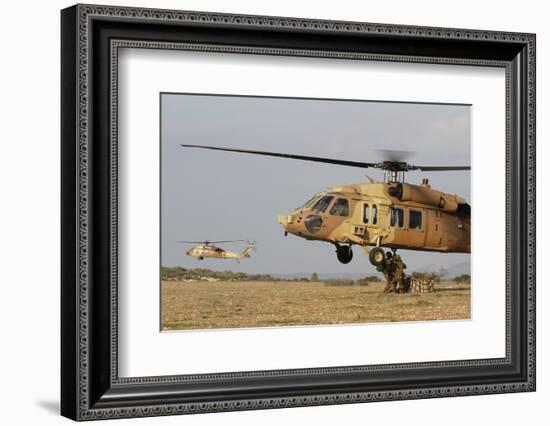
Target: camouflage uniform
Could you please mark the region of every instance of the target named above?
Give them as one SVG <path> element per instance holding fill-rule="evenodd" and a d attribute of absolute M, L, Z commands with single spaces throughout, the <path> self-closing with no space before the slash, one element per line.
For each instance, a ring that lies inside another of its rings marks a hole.
<path fill-rule="evenodd" d="M 390 283 L 391 291 L 398 292 L 396 291 L 402 292 L 405 290 L 403 281 L 404 277 L 404 270 L 406 266 L 401 259 L 399 255 L 395 255 L 391 260 L 391 271 L 393 272 L 393 276 Z"/>
<path fill-rule="evenodd" d="M 387 256 L 381 264 L 377 267 L 377 271 L 383 272 L 386 281 L 386 285 L 383 291 L 387 293 L 396 290 L 391 286 L 392 278 L 392 255 L 388 251 Z"/>

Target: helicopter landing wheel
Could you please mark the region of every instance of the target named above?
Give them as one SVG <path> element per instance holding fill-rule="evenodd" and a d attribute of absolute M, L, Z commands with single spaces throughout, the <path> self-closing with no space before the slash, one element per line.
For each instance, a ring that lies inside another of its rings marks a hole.
<path fill-rule="evenodd" d="M 383 249 L 379 247 L 377 247 L 370 250 L 369 255 L 369 259 L 371 263 L 375 266 L 378 266 L 383 263 L 385 258 L 385 254 Z"/>
<path fill-rule="evenodd" d="M 351 246 L 341 246 L 337 245 L 336 248 L 337 259 L 342 263 L 344 264 L 348 264 L 352 260 L 353 256 L 353 252 L 352 251 Z"/>

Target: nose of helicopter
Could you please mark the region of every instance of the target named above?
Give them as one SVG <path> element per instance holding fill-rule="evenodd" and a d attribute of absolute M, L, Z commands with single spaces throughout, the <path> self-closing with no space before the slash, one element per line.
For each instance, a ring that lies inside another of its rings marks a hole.
<path fill-rule="evenodd" d="M 283 228 L 287 232 L 295 234 L 301 232 L 303 227 L 301 218 L 298 212 L 293 212 L 289 214 L 278 215 L 277 219 L 279 223 Z"/>
<path fill-rule="evenodd" d="M 282 214 L 284 215 L 278 215 L 277 218 L 278 223 L 284 228 L 286 229 L 287 222 L 288 223 L 292 221 L 291 215 Z"/>

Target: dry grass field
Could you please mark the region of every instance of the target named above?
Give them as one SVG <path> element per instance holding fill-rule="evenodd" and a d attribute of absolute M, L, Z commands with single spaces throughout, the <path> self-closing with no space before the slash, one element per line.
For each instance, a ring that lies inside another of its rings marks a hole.
<path fill-rule="evenodd" d="M 347 286 L 328 286 L 319 282 L 290 282 L 280 281 L 264 282 L 252 281 L 248 282 L 162 281 L 162 330 L 175 330 L 282 326 L 323 324 L 339 324 L 464 319 L 470 319 L 470 284 L 447 282 L 437 283 L 433 293 L 413 294 L 382 294 L 384 283 L 370 283 L 366 286 L 353 285 Z"/>

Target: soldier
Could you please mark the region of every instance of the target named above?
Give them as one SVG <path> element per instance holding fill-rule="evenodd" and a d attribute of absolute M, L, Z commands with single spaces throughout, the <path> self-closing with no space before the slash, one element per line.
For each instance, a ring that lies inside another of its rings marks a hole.
<path fill-rule="evenodd" d="M 387 293 L 392 291 L 391 283 L 392 281 L 392 253 L 387 251 L 386 258 L 377 267 L 377 271 L 383 272 L 384 276 L 386 280 L 386 285 L 383 291 Z M 392 289 L 395 290 L 395 288 Z"/>
<path fill-rule="evenodd" d="M 391 269 L 393 275 L 390 283 L 391 291 L 398 292 L 404 292 L 405 288 L 403 280 L 404 280 L 404 270 L 406 266 L 401 259 L 399 255 L 392 256 Z"/>

